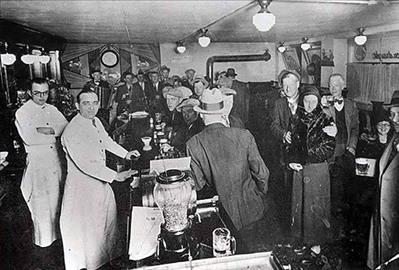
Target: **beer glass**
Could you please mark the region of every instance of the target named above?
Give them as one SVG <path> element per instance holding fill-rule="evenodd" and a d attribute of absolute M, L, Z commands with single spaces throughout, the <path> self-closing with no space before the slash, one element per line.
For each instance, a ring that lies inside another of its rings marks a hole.
<path fill-rule="evenodd" d="M 213 256 L 216 257 L 221 257 L 225 256 L 234 255 L 236 251 L 236 242 L 235 238 L 231 235 L 230 231 L 226 228 L 216 228 L 213 232 Z"/>

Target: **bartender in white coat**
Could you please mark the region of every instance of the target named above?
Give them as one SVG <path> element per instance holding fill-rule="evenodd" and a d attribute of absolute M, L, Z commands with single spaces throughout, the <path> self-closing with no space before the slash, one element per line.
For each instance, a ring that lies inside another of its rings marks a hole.
<path fill-rule="evenodd" d="M 62 186 L 62 170 L 56 144 L 56 138 L 61 134 L 68 122 L 60 112 L 52 105 L 46 103 L 49 92 L 49 86 L 44 79 L 37 78 L 32 81 L 31 89 L 28 92 L 32 99 L 28 101 L 16 111 L 15 119 L 15 124 L 23 141 L 27 155 L 26 162 L 26 167 L 22 178 L 21 187 L 21 191 L 30 211 L 34 226 L 34 242 L 37 246 L 44 247 L 50 246 L 53 242 L 59 238 L 59 229 L 58 224 L 60 205 L 61 200 L 60 195 L 60 189 Z"/>
<path fill-rule="evenodd" d="M 60 224 L 63 242 L 65 263 L 66 270 L 96 269 L 108 263 L 113 259 L 121 255 L 117 240 L 117 216 L 115 199 L 110 184 L 114 180 L 123 181 L 132 175 L 133 171 L 129 170 L 117 173 L 106 166 L 105 150 L 107 150 L 123 158 L 129 159 L 133 156 L 139 156 L 139 152 L 135 150 L 129 153 L 110 138 L 106 132 L 100 120 L 96 117 L 100 104 L 96 93 L 89 90 L 80 92 L 77 97 L 77 107 L 79 112 L 65 129 L 61 140 L 67 156 L 68 170 L 62 204 Z"/>

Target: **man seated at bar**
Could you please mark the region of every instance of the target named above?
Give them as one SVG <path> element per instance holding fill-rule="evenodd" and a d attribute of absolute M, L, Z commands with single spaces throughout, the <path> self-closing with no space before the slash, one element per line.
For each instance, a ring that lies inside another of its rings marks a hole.
<path fill-rule="evenodd" d="M 253 136 L 249 131 L 241 128 L 228 127 L 223 117 L 224 109 L 223 95 L 218 88 L 204 91 L 200 106 L 195 106 L 194 110 L 199 112 L 205 124 L 205 129 L 191 138 L 187 143 L 187 153 L 191 158 L 191 169 L 193 173 L 195 185 L 199 198 L 207 197 L 217 194 L 223 207 L 226 211 L 236 229 L 238 230 L 261 219 L 264 215 L 264 209 L 263 197 L 267 194 L 269 171 L 260 155 Z"/>
<path fill-rule="evenodd" d="M 178 105 L 176 109 L 179 112 L 181 112 L 186 126 L 177 131 L 175 138 L 171 141 L 171 145 L 177 147 L 181 152 L 186 153 L 186 142 L 192 137 L 200 132 L 204 129 L 204 124 L 202 119 L 199 115 L 192 107 L 200 105 L 200 102 L 196 99 L 190 98 L 185 100 Z"/>

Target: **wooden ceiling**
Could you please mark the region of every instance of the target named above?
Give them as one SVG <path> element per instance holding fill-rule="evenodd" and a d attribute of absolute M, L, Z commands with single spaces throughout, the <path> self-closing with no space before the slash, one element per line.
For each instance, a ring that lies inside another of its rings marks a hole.
<path fill-rule="evenodd" d="M 209 28 L 212 40 L 222 42 L 259 42 L 296 41 L 304 37 L 318 37 L 326 35 L 331 35 L 335 37 L 347 37 L 354 36 L 358 27 L 369 28 L 384 25 L 398 24 L 399 18 L 399 5 L 397 1 L 375 0 L 273 0 L 268 9 L 276 16 L 276 25 L 267 33 L 258 32 L 252 23 L 252 16 L 258 12 L 260 8 L 256 1 L 244 1 L 234 0 L 226 1 L 214 0 L 198 1 L 192 0 L 160 1 L 140 1 L 136 0 L 112 1 L 22 1 L 0 0 L 0 18 L 9 20 L 44 32 L 63 37 L 70 42 L 105 43 L 123 43 L 176 42 L 219 19 L 225 17 Z M 194 40 L 195 34 L 188 38 Z"/>

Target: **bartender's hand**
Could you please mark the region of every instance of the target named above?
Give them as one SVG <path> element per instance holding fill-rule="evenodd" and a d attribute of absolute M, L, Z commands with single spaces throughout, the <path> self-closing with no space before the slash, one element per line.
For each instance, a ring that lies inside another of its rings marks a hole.
<path fill-rule="evenodd" d="M 289 163 L 289 167 L 293 170 L 297 171 L 298 172 L 303 169 L 303 166 L 301 164 L 297 163 Z"/>
<path fill-rule="evenodd" d="M 125 159 L 129 160 L 140 157 L 141 154 L 140 153 L 138 150 L 132 150 L 134 151 L 130 151 L 126 156 Z"/>
<path fill-rule="evenodd" d="M 323 128 L 323 132 L 327 134 L 327 135 L 331 137 L 335 137 L 337 133 L 337 128 L 335 123 L 330 123 L 332 124 Z"/>
<path fill-rule="evenodd" d="M 46 135 L 54 135 L 55 133 L 54 129 L 51 127 L 37 127 L 36 129 L 38 133 L 40 133 Z"/>
<path fill-rule="evenodd" d="M 122 182 L 133 175 L 137 173 L 137 171 L 136 170 L 132 170 L 130 169 L 125 171 L 119 172 L 117 174 L 115 180 L 119 182 Z"/>

